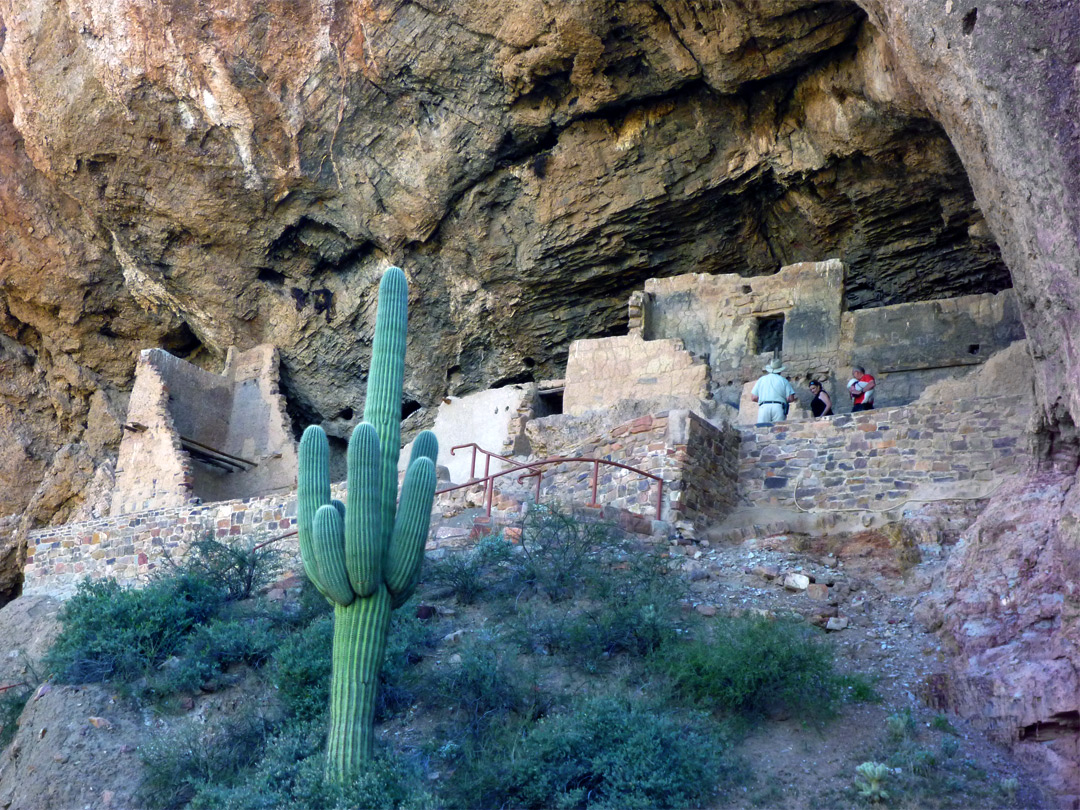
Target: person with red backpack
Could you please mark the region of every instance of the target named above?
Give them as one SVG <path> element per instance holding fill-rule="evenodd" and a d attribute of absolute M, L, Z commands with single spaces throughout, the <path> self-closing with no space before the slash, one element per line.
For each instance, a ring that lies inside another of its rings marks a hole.
<path fill-rule="evenodd" d="M 875 382 L 874 377 L 866 373 L 865 369 L 860 366 L 852 366 L 852 378 L 848 382 L 848 390 L 853 400 L 852 412 L 858 412 L 873 409 Z"/>

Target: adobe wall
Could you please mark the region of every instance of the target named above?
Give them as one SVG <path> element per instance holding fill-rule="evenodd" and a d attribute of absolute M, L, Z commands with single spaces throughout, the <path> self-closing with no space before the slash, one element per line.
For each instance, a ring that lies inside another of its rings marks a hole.
<path fill-rule="evenodd" d="M 928 385 L 967 374 L 996 352 L 1025 336 L 1013 290 L 843 312 L 844 266 L 839 260 L 791 265 L 770 276 L 745 278 L 735 274 L 712 275 L 690 274 L 646 281 L 644 293 L 633 295 L 630 302 L 630 329 L 650 340 L 681 338 L 687 351 L 708 359 L 714 398 L 738 407 L 744 385 L 757 379 L 773 353 L 758 351 L 758 319 L 784 314 L 782 357 L 789 378 L 804 399 L 809 379 L 823 379 L 839 413 L 851 408 L 845 387 L 852 363 L 863 365 L 882 383 L 877 404 L 887 406 L 912 402 Z"/>
<path fill-rule="evenodd" d="M 1029 399 L 999 398 L 918 404 L 798 422 L 785 422 L 742 429 L 739 477 L 741 495 L 749 505 L 793 507 L 796 487 L 801 508 L 826 510 L 891 508 L 911 497 L 943 497 L 949 494 L 987 494 L 992 482 L 1004 475 L 1022 472 L 1031 458 L 1024 438 L 1031 408 Z"/>
<path fill-rule="evenodd" d="M 190 459 L 181 447 L 179 431 L 175 425 L 169 404 L 169 389 L 166 381 L 174 364 L 184 362 L 161 350 L 151 349 L 140 353 L 135 380 L 129 402 L 125 431 L 119 450 L 110 512 L 114 515 L 133 513 L 155 508 L 168 508 L 182 505 L 191 500 L 194 475 Z"/>
<path fill-rule="evenodd" d="M 295 483 L 296 453 L 278 384 L 278 353 L 273 346 L 260 346 L 246 352 L 229 351 L 223 375 L 209 373 L 160 349 L 145 350 L 140 356 L 119 454 L 111 510 L 116 516 L 149 509 L 176 507 L 197 498 L 213 502 L 290 490 Z M 236 458 L 238 465 L 225 471 L 192 457 L 193 447 Z"/>
<path fill-rule="evenodd" d="M 875 401 L 877 407 L 906 404 L 915 400 L 928 387 L 943 380 L 959 378 L 978 368 L 992 355 L 1025 336 L 1014 291 L 1007 290 L 996 294 L 973 295 L 853 311 L 844 313 L 841 335 L 841 370 L 844 374 L 853 362 L 865 366 L 878 382 Z M 843 406 L 849 406 L 849 398 L 841 388 Z"/>
<path fill-rule="evenodd" d="M 689 274 L 646 281 L 642 326 L 646 340 L 681 337 L 688 351 L 708 358 L 718 398 L 737 405 L 742 384 L 761 375 L 761 368 L 773 357 L 772 352 L 757 352 L 757 318 L 785 314 L 782 357 L 790 378 L 824 377 L 837 367 L 843 304 L 844 266 L 838 259 L 821 262 L 809 262 L 786 266 L 774 275 L 745 278 L 736 274 Z"/>
<path fill-rule="evenodd" d="M 709 395 L 709 369 L 705 363 L 684 349 L 683 341 L 678 338 L 646 341 L 638 334 L 633 333 L 624 336 L 574 341 L 571 345 L 567 364 L 563 402 L 564 414 L 581 415 L 592 410 L 607 408 L 620 400 L 645 400 L 664 403 L 665 407 L 690 407 Z"/>

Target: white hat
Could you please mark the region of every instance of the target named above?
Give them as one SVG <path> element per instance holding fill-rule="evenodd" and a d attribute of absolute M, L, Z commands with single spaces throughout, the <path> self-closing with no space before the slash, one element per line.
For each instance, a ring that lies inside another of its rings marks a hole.
<path fill-rule="evenodd" d="M 762 369 L 768 373 L 779 373 L 786 370 L 784 365 L 779 361 L 774 358 Z"/>

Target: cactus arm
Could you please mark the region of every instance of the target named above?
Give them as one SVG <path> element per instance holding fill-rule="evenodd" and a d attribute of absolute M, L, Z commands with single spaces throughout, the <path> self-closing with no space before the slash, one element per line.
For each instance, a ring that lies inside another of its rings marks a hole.
<path fill-rule="evenodd" d="M 379 458 L 380 443 L 374 426 L 363 422 L 354 429 L 349 445 L 347 458 L 348 466 L 347 490 L 351 508 L 347 509 L 345 523 L 345 563 L 352 589 L 361 597 L 371 596 L 381 581 L 381 567 L 384 552 L 381 529 Z"/>
<path fill-rule="evenodd" d="M 300 443 L 299 452 L 297 513 L 299 546 L 305 574 L 323 595 L 327 595 L 320 576 L 314 542 L 314 517 L 320 507 L 330 503 L 329 460 L 329 448 L 325 433 L 319 426 L 309 426 L 304 432 Z"/>
<path fill-rule="evenodd" d="M 384 562 L 384 577 L 395 607 L 407 601 L 417 584 L 430 522 L 431 507 L 436 484 L 436 476 L 433 462 L 425 457 L 415 461 L 406 473 L 392 538 Z"/>
<path fill-rule="evenodd" d="M 323 505 L 316 513 L 314 520 L 314 548 L 317 565 L 324 590 L 324 595 L 336 604 L 345 606 L 351 603 L 355 597 L 346 572 L 342 515 L 335 505 Z"/>
<path fill-rule="evenodd" d="M 437 438 L 433 432 L 429 430 L 424 430 L 419 433 L 414 440 L 410 457 L 409 467 L 419 458 L 425 457 L 430 459 L 433 463 L 437 464 L 438 450 L 438 442 Z"/>
<path fill-rule="evenodd" d="M 387 533 L 393 524 L 397 495 L 397 466 L 400 449 L 400 426 L 407 325 L 407 283 L 405 275 L 399 268 L 391 267 L 385 273 L 380 283 L 377 314 L 369 381 L 364 411 L 364 421 L 373 425 L 378 436 L 381 451 L 380 488 L 380 516 L 382 531 Z"/>

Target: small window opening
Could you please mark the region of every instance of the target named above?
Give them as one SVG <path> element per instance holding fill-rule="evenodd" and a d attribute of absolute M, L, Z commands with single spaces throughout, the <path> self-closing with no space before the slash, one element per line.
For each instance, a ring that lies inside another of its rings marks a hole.
<path fill-rule="evenodd" d="M 980 344 L 970 344 L 968 348 L 968 353 L 972 355 L 977 355 L 980 350 Z"/>
<path fill-rule="evenodd" d="M 538 392 L 537 399 L 537 417 L 549 416 L 563 413 L 563 389 Z"/>
<path fill-rule="evenodd" d="M 784 314 L 769 316 L 757 318 L 756 349 L 757 354 L 781 352 L 783 347 Z"/>
<path fill-rule="evenodd" d="M 420 403 L 408 397 L 404 397 L 402 405 L 401 416 L 402 421 L 420 409 L 421 407 Z"/>

